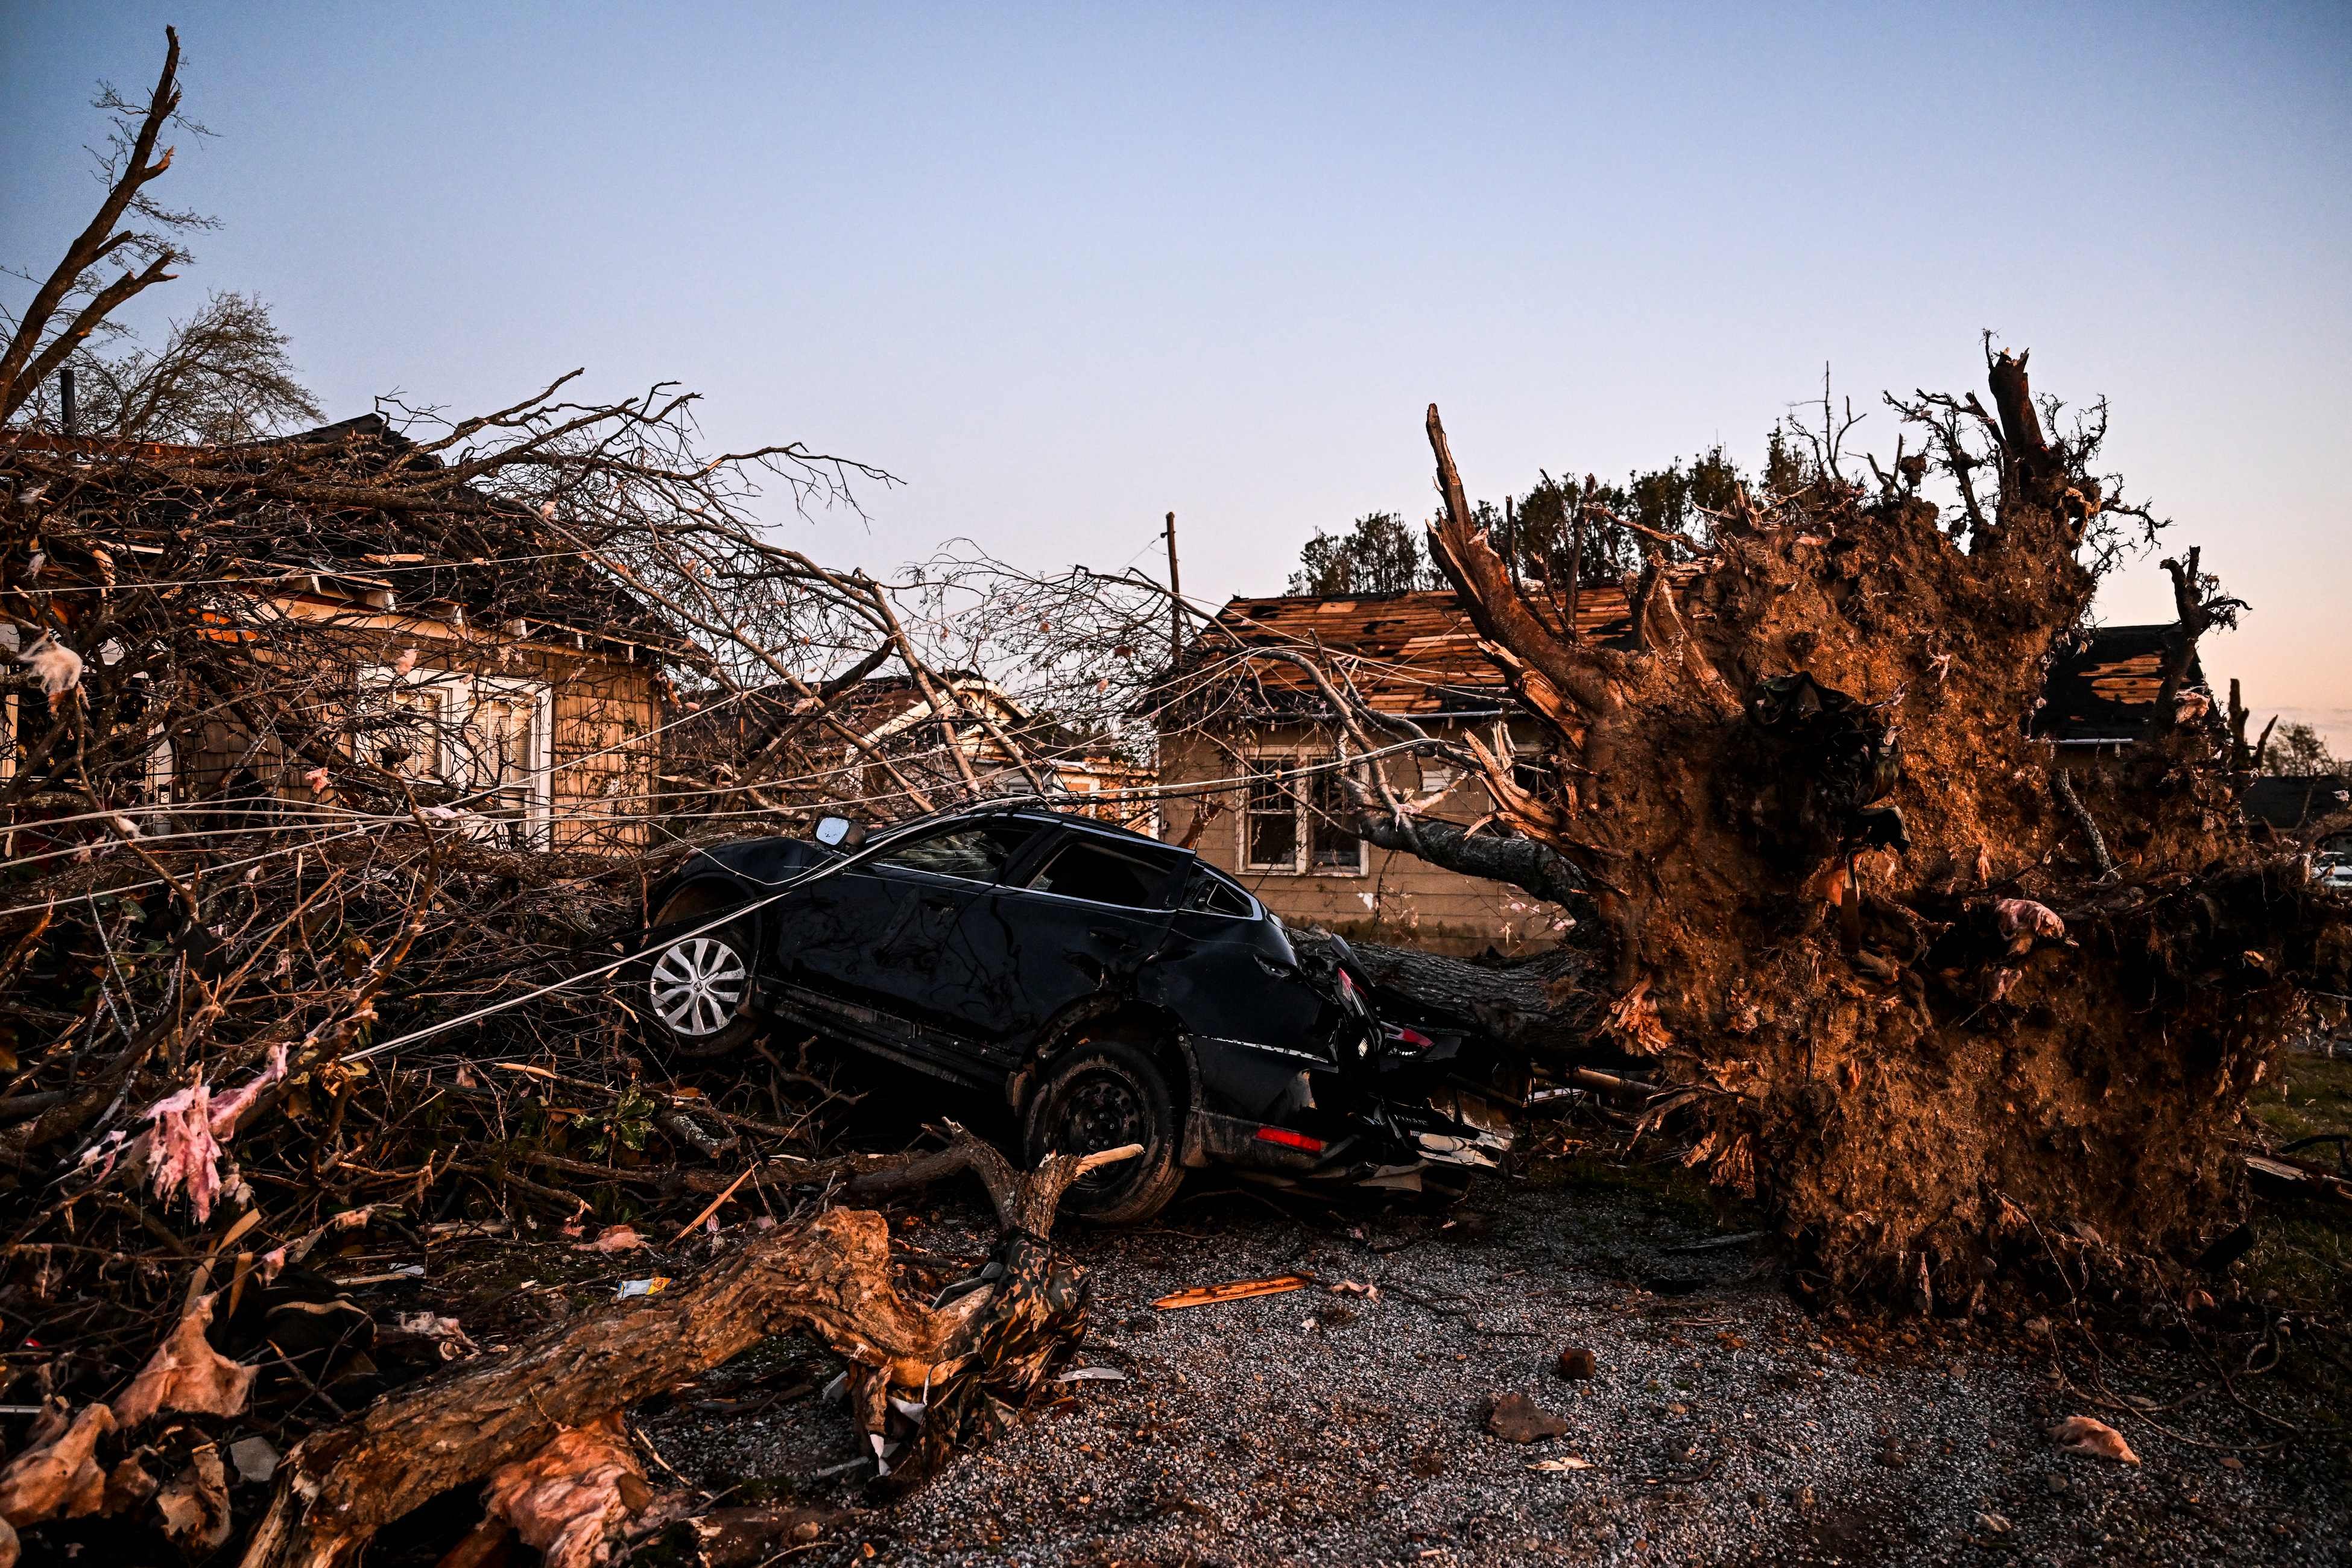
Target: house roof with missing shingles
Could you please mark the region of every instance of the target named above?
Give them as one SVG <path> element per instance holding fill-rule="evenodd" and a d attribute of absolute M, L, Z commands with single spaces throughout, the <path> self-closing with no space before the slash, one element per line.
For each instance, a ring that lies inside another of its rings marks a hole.
<path fill-rule="evenodd" d="M 227 547 L 209 559 L 208 568 L 223 579 L 249 578 L 257 594 L 317 596 L 331 602 L 356 602 L 423 618 L 509 624 L 520 618 L 542 642 L 555 633 L 583 650 L 593 645 L 639 647 L 675 657 L 691 647 L 684 626 L 548 528 L 530 508 L 465 486 L 449 490 L 454 506 L 396 510 L 309 500 L 236 500 L 236 479 L 283 448 L 346 446 L 358 478 L 398 467 L 422 476 L 443 465 L 373 413 L 309 430 L 232 446 L 203 446 L 17 430 L 0 432 L 0 449 L 118 464 L 127 489 L 143 486 L 146 495 L 118 528 L 133 550 L 179 530 L 205 508 L 246 507 L 256 520 L 276 517 L 279 527 L 248 529 L 249 555 Z M 181 469 L 201 475 L 218 493 L 194 489 Z"/>
<path fill-rule="evenodd" d="M 1484 649 L 1470 616 L 1451 589 L 1326 597 L 1278 596 L 1232 599 L 1186 650 L 1182 673 L 1202 677 L 1240 662 L 1272 708 L 1320 706 L 1307 674 L 1287 661 L 1247 657 L 1251 649 L 1280 647 L 1326 655 L 1347 670 L 1365 700 L 1381 710 L 1426 715 L 1492 711 L 1510 702 L 1503 672 Z M 1631 629 L 1625 593 L 1618 584 L 1583 589 L 1579 605 L 1578 626 L 1588 638 L 1603 642 L 1623 637 Z"/>

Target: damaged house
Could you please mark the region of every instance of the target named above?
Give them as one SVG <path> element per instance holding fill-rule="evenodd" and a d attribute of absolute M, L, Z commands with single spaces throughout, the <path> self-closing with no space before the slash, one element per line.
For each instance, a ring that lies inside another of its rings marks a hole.
<path fill-rule="evenodd" d="M 2352 779 L 2333 773 L 2305 775 L 2266 775 L 2251 780 L 2241 798 L 2241 808 L 2250 820 L 2266 825 L 2276 834 L 2324 852 L 2340 855 L 2352 851 Z"/>
<path fill-rule="evenodd" d="M 2179 632 L 2177 625 L 2167 623 L 2085 627 L 2051 663 L 2043 704 L 2033 719 L 2032 733 L 2054 742 L 2061 763 L 2076 771 L 2113 763 L 2147 738 L 2162 685 L 2164 662 Z M 2181 718 L 2223 739 L 2221 718 L 2198 653 L 2193 648 L 2180 687 Z"/>
<path fill-rule="evenodd" d="M 355 765 L 392 781 L 415 809 L 499 847 L 614 852 L 644 847 L 666 683 L 662 670 L 685 647 L 662 619 L 604 571 L 555 544 L 532 514 L 460 490 L 450 499 L 467 512 L 463 543 L 452 548 L 448 521 L 281 500 L 258 538 L 246 525 L 215 549 L 188 550 L 187 533 L 209 524 L 178 504 L 171 469 L 234 468 L 237 451 L 10 433 L 6 440 L 110 468 L 139 500 L 110 545 L 113 553 L 158 559 L 169 549 L 205 562 L 162 634 L 215 655 L 179 661 L 181 681 L 221 683 L 205 703 L 172 702 L 170 721 L 149 721 L 136 694 L 111 715 L 113 731 L 136 730 L 146 754 L 144 801 L 152 812 L 199 811 L 211 826 L 261 829 L 269 821 L 327 817 L 356 809 L 338 777 Z M 40 687 L 16 684 L 1 710 L 0 766 L 18 824 L 83 804 L 46 738 L 53 720 Z M 96 626 L 114 568 L 110 553 L 52 562 L 47 582 L 16 585 L 43 596 L 74 646 L 76 623 Z M 305 444 L 372 443 L 402 462 L 403 440 L 372 415 L 288 439 Z M 129 651 L 120 632 L 100 637 L 76 656 L 114 665 Z"/>
<path fill-rule="evenodd" d="M 1279 653 L 1313 651 L 1349 678 L 1370 707 L 1410 717 L 1434 737 L 1452 738 L 1469 731 L 1514 762 L 1523 785 L 1540 795 L 1548 785 L 1535 721 L 1517 706 L 1455 594 L 1438 589 L 1378 595 L 1236 597 L 1194 638 L 1157 696 L 1166 836 L 1236 878 L 1289 923 L 1320 925 L 1349 937 L 1457 955 L 1538 952 L 1556 944 L 1568 917 L 1520 890 L 1366 844 L 1339 826 L 1348 816 L 1337 771 L 1315 771 L 1337 758 L 1328 711 L 1308 674 Z M 1388 784 L 1433 818 L 1470 825 L 1492 813 L 1485 787 L 1433 759 L 1399 752 L 1380 763 Z M 1580 627 L 1596 639 L 1622 636 L 1631 625 L 1622 587 L 1587 588 L 1579 605 Z"/>

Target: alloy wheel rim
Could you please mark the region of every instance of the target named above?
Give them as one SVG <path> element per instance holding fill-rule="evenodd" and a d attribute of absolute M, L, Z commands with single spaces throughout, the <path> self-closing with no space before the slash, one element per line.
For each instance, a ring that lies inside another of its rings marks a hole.
<path fill-rule="evenodd" d="M 732 1022 L 748 993 L 750 977 L 745 963 L 729 942 L 716 938 L 699 937 L 679 942 L 665 951 L 655 965 L 647 986 L 652 1005 L 667 1027 L 677 1035 L 699 1039 L 718 1033 Z"/>
<path fill-rule="evenodd" d="M 1090 1153 L 1131 1143 L 1150 1145 L 1150 1115 L 1139 1095 L 1127 1080 L 1107 1071 L 1087 1074 L 1071 1086 L 1061 1108 L 1055 1146 L 1065 1152 Z M 1104 1194 L 1133 1180 L 1132 1162 L 1103 1168 L 1081 1177 L 1076 1185 L 1083 1191 Z"/>

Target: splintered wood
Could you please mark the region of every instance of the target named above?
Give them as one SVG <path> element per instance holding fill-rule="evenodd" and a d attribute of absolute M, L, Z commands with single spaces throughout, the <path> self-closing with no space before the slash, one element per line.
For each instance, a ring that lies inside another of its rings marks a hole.
<path fill-rule="evenodd" d="M 1155 1300 L 1152 1305 L 1160 1310 L 1173 1310 L 1255 1297 L 1274 1295 L 1301 1289 L 1311 1282 L 1304 1277 L 1292 1275 L 1258 1279 L 1234 1281 L 1184 1289 Z"/>

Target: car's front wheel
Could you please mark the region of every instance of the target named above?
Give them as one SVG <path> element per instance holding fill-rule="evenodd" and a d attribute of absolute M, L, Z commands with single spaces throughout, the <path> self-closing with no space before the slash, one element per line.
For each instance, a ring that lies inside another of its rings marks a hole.
<path fill-rule="evenodd" d="M 726 926 L 677 940 L 654 952 L 647 973 L 646 991 L 651 1031 L 672 1055 L 694 1058 L 719 1056 L 749 1042 L 761 1026 L 752 999 L 751 944 L 743 927 Z"/>
<path fill-rule="evenodd" d="M 1173 1196 L 1182 1179 L 1177 1101 L 1161 1069 L 1144 1052 L 1119 1041 L 1089 1041 L 1073 1047 L 1036 1093 L 1024 1118 L 1024 1143 L 1033 1165 L 1049 1152 L 1090 1153 L 1131 1143 L 1142 1145 L 1142 1155 L 1096 1169 L 1069 1187 L 1061 1209 L 1098 1224 L 1131 1224 L 1155 1215 Z"/>

